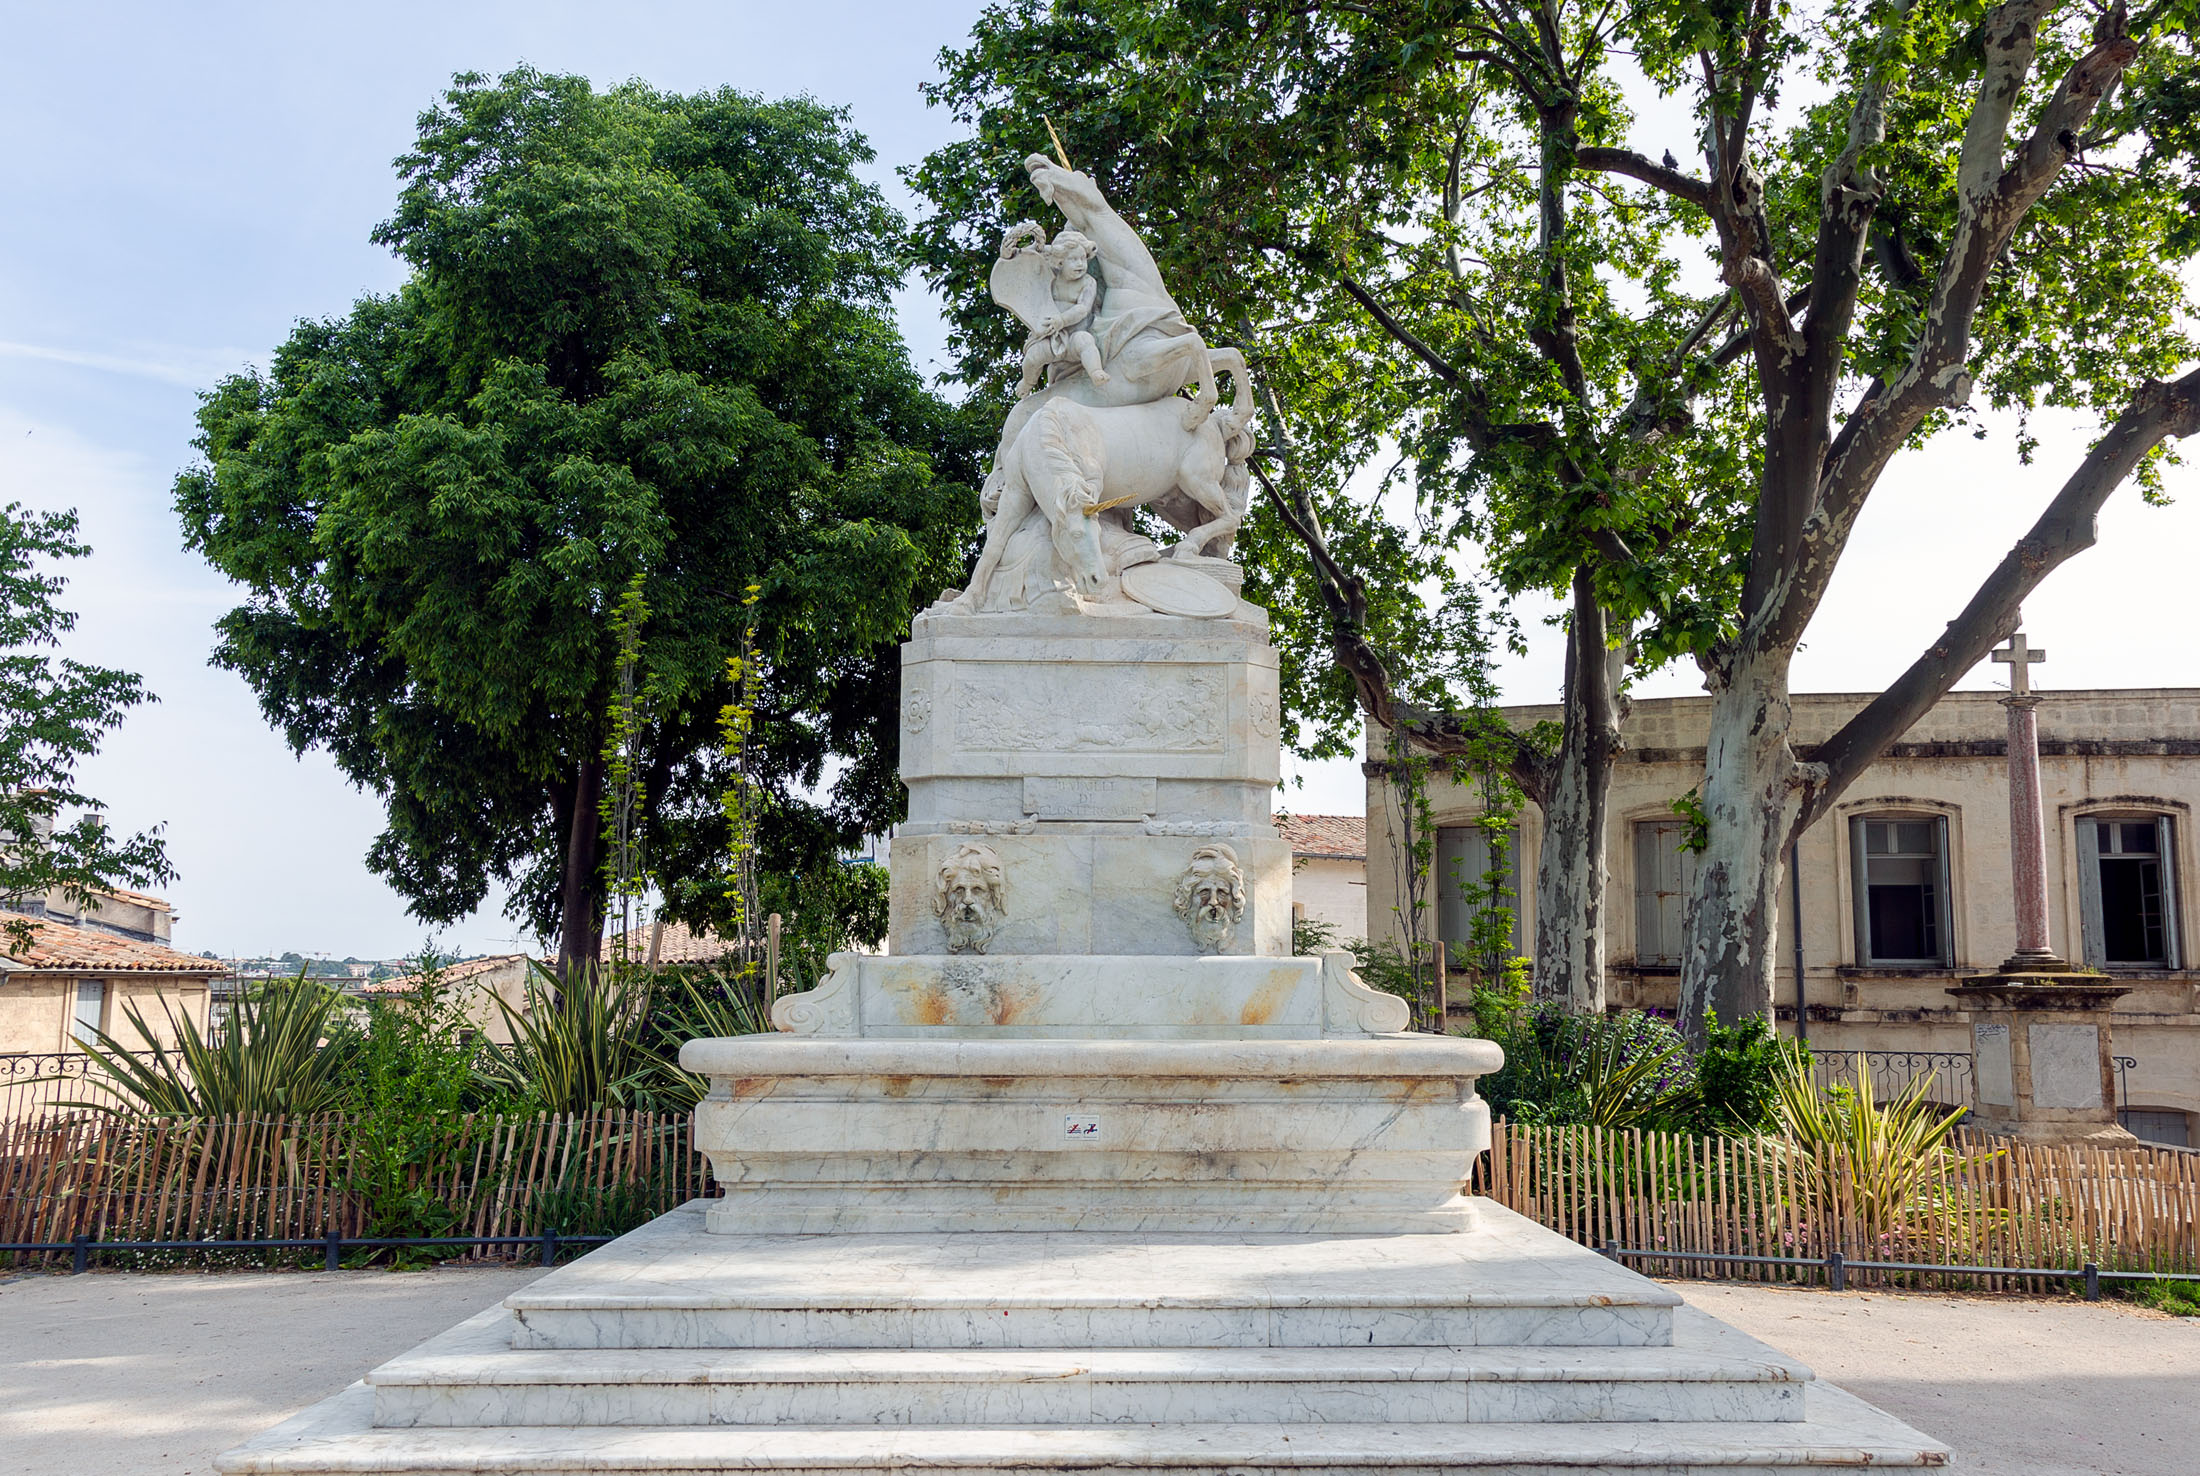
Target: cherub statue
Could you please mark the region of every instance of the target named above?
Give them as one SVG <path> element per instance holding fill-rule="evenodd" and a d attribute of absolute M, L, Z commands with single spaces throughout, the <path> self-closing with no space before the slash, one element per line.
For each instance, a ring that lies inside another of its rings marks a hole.
<path fill-rule="evenodd" d="M 1050 244 L 1036 248 L 1049 267 L 1052 311 L 1041 316 L 1024 345 L 1020 397 L 1034 393 L 1047 369 L 1057 363 L 1077 363 L 1097 386 L 1109 383 L 1096 339 L 1090 330 L 1099 304 L 1099 280 L 1091 273 L 1091 263 L 1098 250 L 1097 244 L 1075 230 L 1063 230 Z"/>

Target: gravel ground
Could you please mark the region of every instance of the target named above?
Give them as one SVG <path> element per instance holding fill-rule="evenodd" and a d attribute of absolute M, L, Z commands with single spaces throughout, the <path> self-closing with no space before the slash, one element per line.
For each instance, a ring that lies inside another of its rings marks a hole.
<path fill-rule="evenodd" d="M 2022 1297 L 1898 1295 L 1677 1282 L 1667 1283 L 1700 1308 L 1803 1360 L 1824 1377 L 1952 1447 L 1958 1470 L 1980 1476 L 2193 1476 L 2200 1460 L 2200 1319 L 2171 1317 L 2122 1303 Z"/>
<path fill-rule="evenodd" d="M 532 1281 L 537 1270 L 457 1269 L 410 1273 L 383 1272 L 26 1276 L 0 1282 L 0 1471 L 13 1476 L 210 1476 L 212 1455 L 342 1387 L 370 1368 Z M 1959 1469 L 1977 1476 L 2187 1476 L 2200 1466 L 2200 1320 L 2178 1320 L 2112 1303 L 1801 1291 L 1728 1284 L 1674 1283 L 1689 1300 L 1794 1356 L 1957 1450 Z"/>

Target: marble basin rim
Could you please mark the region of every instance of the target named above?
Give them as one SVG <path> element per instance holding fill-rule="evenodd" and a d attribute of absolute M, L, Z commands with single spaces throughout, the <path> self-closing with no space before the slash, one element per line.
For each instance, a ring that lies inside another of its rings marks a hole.
<path fill-rule="evenodd" d="M 1296 1079 L 1378 1077 L 1474 1078 L 1495 1073 L 1504 1063 L 1498 1044 L 1478 1038 L 1405 1034 L 1354 1039 L 1009 1039 L 821 1037 L 768 1034 L 691 1040 L 680 1049 L 681 1066 L 710 1079 L 779 1076 L 1151 1077 Z"/>

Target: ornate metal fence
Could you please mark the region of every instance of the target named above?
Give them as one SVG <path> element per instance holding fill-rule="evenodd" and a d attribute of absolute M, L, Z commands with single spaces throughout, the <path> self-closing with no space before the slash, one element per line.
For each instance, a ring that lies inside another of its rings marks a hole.
<path fill-rule="evenodd" d="M 72 1109 L 60 1104 L 87 1100 L 99 1094 L 90 1056 L 79 1052 L 0 1055 L 0 1124 L 35 1120 Z"/>
<path fill-rule="evenodd" d="M 1859 1059 L 1876 1100 L 1884 1101 L 1905 1091 L 1922 1078 L 1932 1079 L 1926 1095 L 1932 1100 L 1953 1107 L 1968 1105 L 1972 1099 L 1972 1057 L 1964 1051 L 1812 1050 L 1815 1077 L 1821 1086 L 1840 1084 L 1856 1085 Z"/>

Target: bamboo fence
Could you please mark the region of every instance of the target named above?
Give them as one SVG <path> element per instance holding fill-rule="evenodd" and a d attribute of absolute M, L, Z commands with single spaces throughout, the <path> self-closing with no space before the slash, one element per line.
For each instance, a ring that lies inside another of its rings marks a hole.
<path fill-rule="evenodd" d="M 690 1148 L 688 1115 L 611 1111 L 589 1116 L 465 1117 L 445 1121 L 393 1153 L 372 1151 L 375 1140 L 341 1117 L 126 1119 L 88 1113 L 27 1123 L 0 1123 L 0 1243 L 59 1244 L 81 1234 L 97 1242 L 306 1239 L 328 1235 L 533 1236 L 549 1229 L 572 1235 L 620 1232 L 708 1191 L 707 1169 Z M 496 1247 L 481 1255 L 516 1254 Z"/>
<path fill-rule="evenodd" d="M 2079 1269 L 2090 1261 L 2105 1270 L 2200 1273 L 2200 1154 L 2165 1149 L 2038 1146 L 1967 1137 L 1890 1184 L 1882 1166 L 1812 1155 L 1781 1138 L 1698 1138 L 1676 1133 L 1496 1124 L 1490 1154 L 1478 1163 L 1472 1189 L 1584 1244 L 1651 1253 L 1628 1261 L 1656 1275 L 1788 1280 L 1817 1273 L 1793 1266 L 1654 1259 L 1657 1252 L 1821 1260 L 1836 1251 L 1847 1259 L 1942 1266 Z M 1865 1271 L 1850 1278 L 1872 1284 L 2023 1289 L 2038 1283 L 1976 1272 Z"/>
<path fill-rule="evenodd" d="M 2035 1147 L 1968 1137 L 1892 1186 L 1871 1166 L 1814 1157 L 1779 1138 L 1736 1139 L 1499 1123 L 1470 1188 L 1586 1245 L 1652 1253 L 1629 1262 L 1653 1274 L 1782 1280 L 1816 1275 L 1805 1267 L 1655 1260 L 1658 1251 L 1821 1260 L 1835 1250 L 1852 1261 L 1895 1261 L 1948 1266 L 2130 1270 L 2200 1275 L 2200 1154 L 2143 1148 Z M 124 1119 L 95 1114 L 0 1125 L 0 1243 L 286 1239 L 397 1234 L 521 1236 L 617 1233 L 711 1190 L 707 1169 L 691 1146 L 687 1115 L 608 1111 L 597 1115 L 459 1118 L 439 1125 L 395 1160 L 368 1150 L 377 1137 L 342 1119 Z M 1858 1282 L 1923 1286 L 2035 1286 L 1984 1272 L 1851 1272 Z M 232 1259 L 311 1259 L 306 1253 L 226 1252 Z M 392 1205 L 415 1219 L 392 1226 Z"/>

